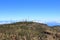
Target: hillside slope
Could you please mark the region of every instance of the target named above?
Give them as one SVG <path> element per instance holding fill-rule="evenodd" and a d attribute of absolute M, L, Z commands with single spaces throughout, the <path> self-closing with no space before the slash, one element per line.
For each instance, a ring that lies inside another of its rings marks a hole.
<path fill-rule="evenodd" d="M 7 24 L 0 25 L 0 40 L 60 40 L 60 32 L 57 31 L 60 29 L 55 29 L 54 27 L 52 28 L 47 25 L 42 23 L 32 22 L 15 22 L 17 23 Z"/>

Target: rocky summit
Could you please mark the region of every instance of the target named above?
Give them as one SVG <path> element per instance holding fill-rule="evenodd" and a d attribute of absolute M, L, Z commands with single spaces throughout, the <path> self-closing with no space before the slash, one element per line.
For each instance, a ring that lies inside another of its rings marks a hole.
<path fill-rule="evenodd" d="M 0 40 L 60 40 L 60 26 L 55 26 L 51 27 L 46 24 L 34 22 L 15 22 L 17 23 L 6 24 L 0 25 Z"/>

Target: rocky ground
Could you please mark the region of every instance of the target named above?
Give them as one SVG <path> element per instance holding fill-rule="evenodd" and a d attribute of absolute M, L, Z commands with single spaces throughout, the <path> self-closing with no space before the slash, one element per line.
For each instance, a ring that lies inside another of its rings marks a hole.
<path fill-rule="evenodd" d="M 0 40 L 60 40 L 60 26 L 49 27 L 48 25 L 42 23 L 32 22 L 15 22 L 17 23 L 6 24 L 0 25 Z"/>

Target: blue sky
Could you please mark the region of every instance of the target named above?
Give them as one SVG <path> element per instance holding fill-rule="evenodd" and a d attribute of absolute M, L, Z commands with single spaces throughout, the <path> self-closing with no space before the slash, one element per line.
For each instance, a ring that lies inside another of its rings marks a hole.
<path fill-rule="evenodd" d="M 60 22 L 60 0 L 0 0 L 0 21 L 5 20 L 25 20 L 25 19 L 29 20 L 42 21 L 42 22 L 49 21 L 55 21 Z"/>

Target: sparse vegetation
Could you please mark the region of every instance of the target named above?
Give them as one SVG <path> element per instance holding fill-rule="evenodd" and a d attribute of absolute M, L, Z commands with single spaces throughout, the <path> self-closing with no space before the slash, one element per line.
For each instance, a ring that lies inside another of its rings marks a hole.
<path fill-rule="evenodd" d="M 0 25 L 0 40 L 59 40 L 60 38 L 59 35 L 60 35 L 59 33 L 60 33 L 60 32 L 58 32 L 58 29 L 53 27 L 53 28 L 48 27 L 46 24 L 42 24 L 42 23 L 36 23 L 36 22 L 17 22 L 17 23 L 12 23 L 12 24 L 4 24 L 4 25 Z M 59 28 L 60 28 L 60 27 Z M 60 30 L 60 29 L 59 29 Z M 48 31 L 47 31 L 48 30 Z"/>

